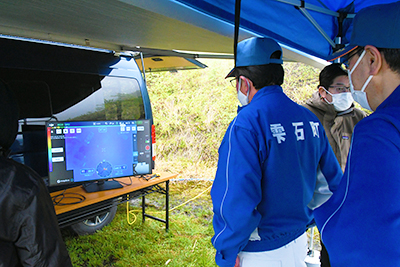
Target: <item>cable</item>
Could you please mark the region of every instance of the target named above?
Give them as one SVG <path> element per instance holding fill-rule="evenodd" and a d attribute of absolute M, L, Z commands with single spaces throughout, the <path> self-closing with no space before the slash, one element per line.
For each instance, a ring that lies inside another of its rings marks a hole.
<path fill-rule="evenodd" d="M 129 225 L 131 225 L 135 223 L 137 219 L 137 216 L 132 212 L 141 212 L 141 210 L 129 210 L 129 198 L 128 196 L 127 207 L 126 205 L 127 215 L 127 221 Z M 207 188 L 207 189 L 203 191 L 199 194 L 191 199 L 173 208 L 169 209 L 169 212 L 174 210 L 180 207 L 185 205 L 190 202 L 196 199 L 206 192 L 211 189 L 212 185 Z M 132 222 L 130 222 L 129 218 L 129 214 L 133 215 L 134 217 L 134 221 Z M 162 213 L 165 211 L 160 211 L 156 212 L 150 212 L 153 214 L 158 213 Z"/>
<path fill-rule="evenodd" d="M 150 176 L 148 175 L 142 175 L 138 178 L 145 179 L 143 180 L 149 181 L 151 179 L 160 177 L 160 174 L 156 173 Z"/>
<path fill-rule="evenodd" d="M 135 210 L 130 211 L 129 208 L 129 195 L 127 199 L 128 201 L 126 202 L 127 206 L 126 204 L 127 216 L 127 223 L 130 225 L 134 224 L 136 222 L 137 218 L 137 216 L 133 213 Z M 129 217 L 130 213 L 134 218 L 135 219 L 131 222 L 130 223 Z"/>
<path fill-rule="evenodd" d="M 130 177 L 129 176 L 130 180 L 130 184 L 122 182 L 123 181 L 118 181 L 119 183 L 125 186 L 129 186 L 132 185 L 132 178 Z M 113 179 L 111 180 L 115 181 L 117 180 Z"/>
<path fill-rule="evenodd" d="M 171 182 L 182 181 L 200 181 L 213 182 L 214 180 L 215 179 L 201 178 L 173 178 L 175 179 L 170 179 Z"/>
<path fill-rule="evenodd" d="M 57 195 L 52 197 L 53 205 L 60 205 L 58 206 L 67 205 L 71 205 L 80 203 L 87 199 L 86 198 L 86 197 L 78 193 L 66 193 L 66 188 L 63 192 Z M 65 199 L 77 199 L 77 201 L 65 203 L 63 203 L 61 202 Z M 75 195 L 73 196 L 68 196 L 70 195 Z"/>
<path fill-rule="evenodd" d="M 172 211 L 194 200 L 199 197 L 210 189 L 211 189 L 212 185 L 205 190 L 195 197 L 191 199 L 190 199 L 187 201 L 169 210 L 170 211 Z"/>

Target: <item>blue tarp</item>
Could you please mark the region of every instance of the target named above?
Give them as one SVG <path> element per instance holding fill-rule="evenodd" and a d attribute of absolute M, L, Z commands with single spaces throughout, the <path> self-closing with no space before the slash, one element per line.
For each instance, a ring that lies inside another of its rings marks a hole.
<path fill-rule="evenodd" d="M 256 35 L 271 37 L 280 43 L 317 57 L 324 59 L 331 53 L 336 45 L 339 41 L 337 37 L 339 33 L 339 17 L 344 15 L 341 43 L 348 44 L 351 34 L 353 17 L 359 10 L 365 7 L 377 4 L 397 2 L 393 0 L 308 0 L 304 1 L 288 0 L 241 0 L 240 27 Z M 170 0 L 173 2 L 177 2 L 213 17 L 215 17 L 230 24 L 234 24 L 235 14 L 235 0 Z M 243 39 L 239 34 L 239 40 Z"/>

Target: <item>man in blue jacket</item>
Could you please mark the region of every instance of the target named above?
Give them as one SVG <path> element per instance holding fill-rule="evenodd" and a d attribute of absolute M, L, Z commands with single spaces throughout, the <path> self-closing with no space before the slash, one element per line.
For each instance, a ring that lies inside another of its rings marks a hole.
<path fill-rule="evenodd" d="M 307 251 L 306 229 L 313 219 L 313 209 L 323 203 L 336 188 L 340 181 L 342 172 L 329 143 L 323 128 L 318 119 L 312 112 L 289 99 L 283 92 L 281 87 L 284 77 L 281 46 L 273 40 L 268 38 L 250 38 L 238 43 L 236 66 L 227 77 L 235 77 L 239 100 L 243 106 L 229 126 L 219 149 L 218 169 L 211 192 L 214 214 L 213 223 L 215 234 L 211 241 L 216 250 L 216 263 L 220 266 L 240 266 L 244 267 L 257 266 L 280 266 L 287 267 L 306 266 L 304 261 Z M 321 182 L 330 185 L 322 189 L 318 186 Z"/>
<path fill-rule="evenodd" d="M 349 46 L 333 55 L 332 59 L 343 57 L 348 64 L 350 87 L 353 97 L 362 107 L 375 111 L 371 115 L 363 119 L 355 126 L 348 158 L 344 175 L 338 189 L 326 203 L 315 211 L 315 219 L 330 257 L 331 266 L 400 266 L 400 200 L 400 65 L 400 2 L 373 6 L 363 9 L 355 16 L 353 30 Z"/>

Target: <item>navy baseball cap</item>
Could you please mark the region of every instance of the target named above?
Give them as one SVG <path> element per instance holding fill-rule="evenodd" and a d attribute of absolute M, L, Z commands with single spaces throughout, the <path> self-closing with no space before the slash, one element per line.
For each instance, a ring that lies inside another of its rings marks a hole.
<path fill-rule="evenodd" d="M 280 45 L 275 41 L 273 39 L 260 37 L 252 37 L 242 41 L 238 43 L 237 48 L 236 62 L 235 67 L 227 74 L 226 78 L 235 76 L 234 74 L 237 67 L 244 67 L 249 66 L 264 65 L 272 63 L 279 64 L 283 64 L 282 55 L 282 50 Z M 272 58 L 271 59 L 271 55 L 277 51 L 280 51 L 280 59 Z"/>
<path fill-rule="evenodd" d="M 327 58 L 328 61 L 332 61 L 344 56 L 354 50 L 359 46 L 371 45 L 380 48 L 387 48 L 400 49 L 400 1 L 388 4 L 381 4 L 367 7 L 359 11 L 354 18 L 353 29 L 349 44 L 344 48 L 334 53 Z"/>

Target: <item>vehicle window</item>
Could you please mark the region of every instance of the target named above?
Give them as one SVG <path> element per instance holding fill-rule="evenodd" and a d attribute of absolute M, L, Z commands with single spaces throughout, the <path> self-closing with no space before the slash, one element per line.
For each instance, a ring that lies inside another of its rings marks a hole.
<path fill-rule="evenodd" d="M 143 101 L 138 81 L 136 79 L 106 76 L 101 82 L 101 88 L 93 93 L 83 100 L 60 113 L 53 115 L 60 121 L 73 121 L 96 120 L 120 120 L 143 119 L 145 118 L 145 114 Z"/>

